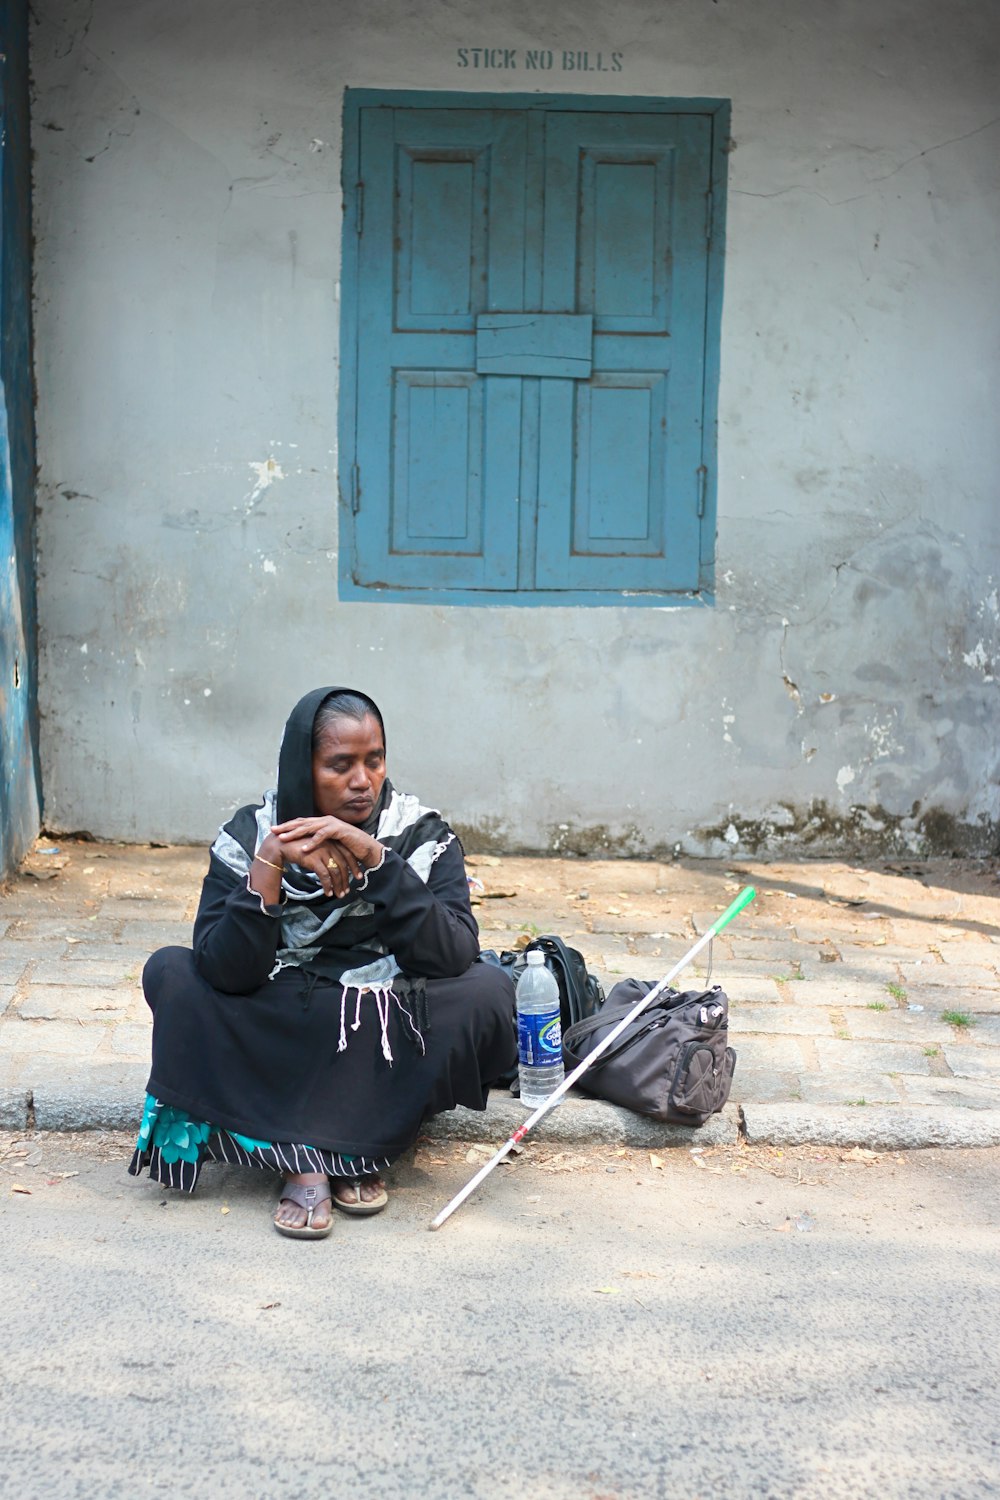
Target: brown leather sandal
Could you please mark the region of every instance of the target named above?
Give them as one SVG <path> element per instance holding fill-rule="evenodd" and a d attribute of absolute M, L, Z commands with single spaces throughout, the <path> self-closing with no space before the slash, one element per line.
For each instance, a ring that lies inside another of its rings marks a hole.
<path fill-rule="evenodd" d="M 307 1214 L 305 1226 L 284 1225 L 275 1218 L 272 1222 L 279 1233 L 288 1237 L 300 1239 L 320 1239 L 330 1235 L 333 1225 L 332 1213 L 329 1223 L 322 1227 L 313 1227 L 313 1218 L 320 1207 L 326 1202 L 333 1202 L 328 1183 L 300 1184 L 285 1182 L 279 1202 L 290 1201 L 305 1209 Z"/>
<path fill-rule="evenodd" d="M 335 1179 L 336 1186 L 346 1185 L 353 1190 L 354 1198 L 344 1201 L 334 1194 L 332 1198 L 333 1207 L 346 1214 L 356 1216 L 369 1216 L 381 1212 L 386 1206 L 389 1200 L 387 1192 L 383 1186 L 375 1198 L 364 1201 L 361 1196 L 361 1186 L 363 1181 L 374 1182 L 377 1178 L 369 1177 L 367 1178 Z"/>

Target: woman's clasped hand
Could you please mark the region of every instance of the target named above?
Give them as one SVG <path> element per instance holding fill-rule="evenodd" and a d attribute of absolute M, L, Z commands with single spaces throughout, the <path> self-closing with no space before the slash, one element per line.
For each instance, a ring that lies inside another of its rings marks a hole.
<path fill-rule="evenodd" d="M 266 861 L 277 855 L 273 863 L 295 864 L 303 871 L 314 875 L 327 895 L 340 899 L 349 893 L 352 882 L 365 880 L 368 871 L 378 866 L 383 858 L 383 848 L 376 839 L 359 828 L 332 816 L 295 818 L 275 826 L 257 853 Z"/>

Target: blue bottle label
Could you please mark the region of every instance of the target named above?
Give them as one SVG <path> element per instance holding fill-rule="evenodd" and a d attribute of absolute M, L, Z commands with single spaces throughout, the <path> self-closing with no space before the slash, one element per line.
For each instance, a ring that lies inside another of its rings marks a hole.
<path fill-rule="evenodd" d="M 561 1018 L 557 1012 L 554 1016 L 550 1014 L 518 1015 L 518 1040 L 519 1062 L 521 1066 L 549 1067 L 562 1060 Z"/>

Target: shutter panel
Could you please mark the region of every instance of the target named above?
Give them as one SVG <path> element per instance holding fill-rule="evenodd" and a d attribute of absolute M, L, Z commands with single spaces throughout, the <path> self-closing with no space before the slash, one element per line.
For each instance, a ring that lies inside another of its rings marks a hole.
<path fill-rule="evenodd" d="M 365 187 L 364 220 L 359 251 L 357 450 L 360 475 L 354 572 L 357 583 L 418 588 L 505 589 L 516 587 L 521 385 L 516 378 L 485 378 L 476 373 L 476 316 L 496 306 L 520 306 L 523 286 L 525 123 L 516 111 L 364 109 L 361 120 L 361 174 Z"/>
<path fill-rule="evenodd" d="M 547 122 L 544 284 L 545 309 L 594 315 L 593 375 L 587 382 L 545 381 L 541 391 L 537 588 L 655 591 L 697 589 L 699 564 L 699 471 L 701 457 L 707 247 L 704 210 L 709 187 L 711 123 L 705 116 L 553 114 Z"/>

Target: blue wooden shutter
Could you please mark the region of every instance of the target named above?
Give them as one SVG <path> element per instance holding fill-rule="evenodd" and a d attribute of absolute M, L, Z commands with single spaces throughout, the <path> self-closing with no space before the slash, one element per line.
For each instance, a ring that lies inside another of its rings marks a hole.
<path fill-rule="evenodd" d="M 702 587 L 707 462 L 703 441 L 713 136 L 713 114 L 589 108 L 581 101 L 458 98 L 434 106 L 386 95 L 387 104 L 359 103 L 357 114 L 357 257 L 345 256 L 346 392 L 353 375 L 353 424 L 342 429 L 345 489 L 354 522 L 344 527 L 344 560 L 352 590 L 380 589 L 393 598 L 544 598 L 546 602 L 694 593 Z"/>
<path fill-rule="evenodd" d="M 541 387 L 536 589 L 681 590 L 698 588 L 707 251 L 706 198 L 710 183 L 711 122 L 706 116 L 570 113 L 550 114 L 546 127 L 544 309 L 594 315 L 593 373 L 588 381 L 544 380 Z"/>
<path fill-rule="evenodd" d="M 477 374 L 477 315 L 523 306 L 525 122 L 519 111 L 376 109 L 362 110 L 360 160 L 363 197 L 358 282 L 356 526 L 354 576 L 358 584 L 449 589 L 511 589 L 516 587 L 521 399 L 519 378 Z"/>

